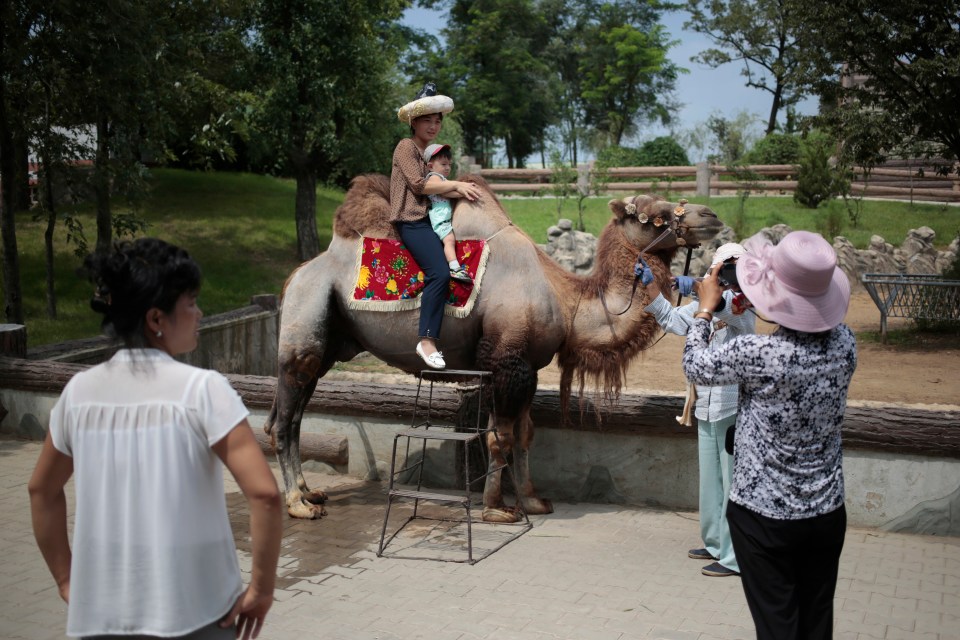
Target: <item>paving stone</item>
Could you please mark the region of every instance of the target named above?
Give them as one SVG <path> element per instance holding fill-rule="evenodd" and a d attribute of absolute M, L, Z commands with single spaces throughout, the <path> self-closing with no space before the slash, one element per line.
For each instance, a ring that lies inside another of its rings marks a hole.
<path fill-rule="evenodd" d="M 699 544 L 697 513 L 624 506 L 557 503 L 554 515 L 533 517 L 534 528 L 475 565 L 376 557 L 386 500 L 380 484 L 307 471 L 307 483 L 329 492 L 328 517 L 312 521 L 286 520 L 275 602 L 260 637 L 266 640 L 301 640 L 315 637 L 333 640 L 632 640 L 643 638 L 736 640 L 754 638 L 754 629 L 739 580 L 702 577 L 701 565 L 686 558 L 686 550 Z M 960 640 L 960 539 L 848 529 L 836 594 L 834 637 L 840 640 Z M 64 640 L 65 610 L 32 537 L 26 482 L 39 453 L 40 444 L 0 439 L 0 555 L 0 636 L 14 640 Z M 225 479 L 226 499 L 245 577 L 250 578 L 249 515 L 235 482 Z M 421 546 L 426 551 L 454 550 L 463 541 L 453 529 L 443 545 Z M 73 524 L 73 482 L 67 486 L 69 522 Z M 477 535 L 477 542 L 493 537 L 496 530 Z"/>

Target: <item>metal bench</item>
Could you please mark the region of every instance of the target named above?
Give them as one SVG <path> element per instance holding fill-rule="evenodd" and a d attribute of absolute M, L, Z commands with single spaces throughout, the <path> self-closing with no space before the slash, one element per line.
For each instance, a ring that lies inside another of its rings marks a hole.
<path fill-rule="evenodd" d="M 960 321 L 960 280 L 945 280 L 941 275 L 925 274 L 894 274 L 869 273 L 861 275 L 861 281 L 880 311 L 881 315 L 881 340 L 886 343 L 887 325 L 887 317 L 897 317 L 938 321 Z"/>

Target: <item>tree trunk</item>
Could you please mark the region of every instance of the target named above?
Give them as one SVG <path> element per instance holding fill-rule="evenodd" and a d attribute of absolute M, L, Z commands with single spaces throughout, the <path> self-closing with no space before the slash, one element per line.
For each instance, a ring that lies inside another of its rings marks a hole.
<path fill-rule="evenodd" d="M 18 132 L 14 134 L 13 145 L 14 160 L 16 168 L 14 190 L 14 211 L 26 211 L 32 207 L 29 171 L 29 151 L 27 135 L 23 132 Z"/>
<path fill-rule="evenodd" d="M 319 254 L 320 250 L 319 238 L 316 221 L 316 176 L 311 168 L 301 167 L 296 167 L 296 189 L 295 212 L 298 246 L 298 258 L 302 261 L 307 261 Z"/>
<path fill-rule="evenodd" d="M 111 246 L 112 232 L 110 201 L 110 162 L 109 139 L 109 122 L 107 114 L 101 106 L 97 114 L 97 143 L 94 172 L 94 184 L 96 197 L 97 211 L 96 215 L 97 233 L 96 252 L 101 254 L 109 252 Z"/>
<path fill-rule="evenodd" d="M 3 276 L 5 317 L 9 323 L 23 324 L 22 291 L 21 289 L 14 200 L 15 193 L 14 180 L 16 172 L 14 148 L 14 138 L 7 110 L 6 79 L 10 76 L 4 62 L 9 58 L 6 50 L 7 20 L 3 19 L 0 23 L 0 195 L 0 232 L 3 248 Z"/>
<path fill-rule="evenodd" d="M 774 93 L 766 131 L 764 135 L 769 135 L 774 132 L 776 128 L 777 118 L 782 99 L 783 87 L 782 83 L 778 80 Z"/>
<path fill-rule="evenodd" d="M 42 186 L 44 207 L 47 213 L 47 224 L 44 235 L 45 255 L 46 285 L 47 313 L 48 318 L 57 319 L 57 307 L 55 290 L 54 265 L 54 234 L 56 223 L 55 201 L 53 190 L 52 164 L 49 157 L 43 157 L 43 163 Z"/>
<path fill-rule="evenodd" d="M 578 164 L 578 142 L 577 137 L 576 130 L 572 128 L 572 165 L 570 166 L 576 167 Z"/>

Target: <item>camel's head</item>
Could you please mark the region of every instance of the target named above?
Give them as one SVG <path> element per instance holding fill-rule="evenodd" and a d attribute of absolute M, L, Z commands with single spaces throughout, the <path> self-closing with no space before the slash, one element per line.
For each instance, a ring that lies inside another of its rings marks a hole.
<path fill-rule="evenodd" d="M 615 223 L 621 226 L 624 233 L 641 251 L 655 242 L 654 246 L 658 251 L 685 246 L 696 246 L 716 236 L 724 225 L 709 207 L 704 205 L 690 204 L 684 198 L 677 203 L 668 202 L 658 196 L 637 195 L 610 201 L 609 206 L 615 217 Z"/>

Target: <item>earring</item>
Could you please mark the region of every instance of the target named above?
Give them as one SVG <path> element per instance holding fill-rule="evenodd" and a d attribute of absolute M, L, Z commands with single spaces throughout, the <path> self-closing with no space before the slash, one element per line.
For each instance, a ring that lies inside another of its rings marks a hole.
<path fill-rule="evenodd" d="M 157 338 L 162 338 L 163 334 L 161 333 L 163 332 L 158 330 L 155 335 L 156 335 Z"/>

